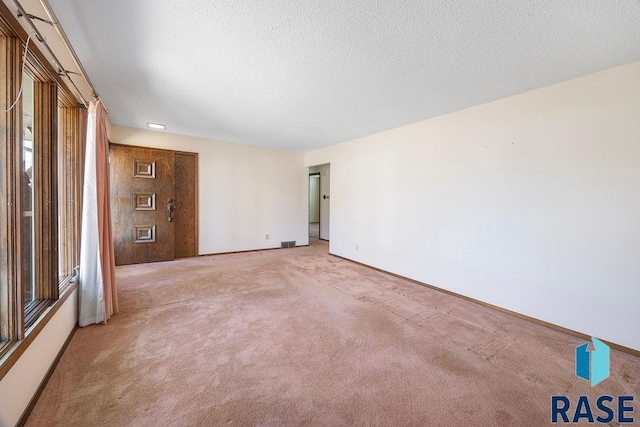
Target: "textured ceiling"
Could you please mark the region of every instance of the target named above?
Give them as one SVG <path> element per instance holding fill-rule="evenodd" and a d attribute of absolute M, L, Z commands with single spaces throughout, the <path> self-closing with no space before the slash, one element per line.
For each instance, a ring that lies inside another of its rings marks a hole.
<path fill-rule="evenodd" d="M 49 0 L 96 88 L 110 109 L 110 120 L 116 124 L 142 128 L 150 121 L 166 123 L 169 132 L 302 151 L 306 151 L 425 119 L 640 59 L 640 0 L 541 0 L 530 2 L 507 0 L 380 1 L 368 0 L 269 1 L 207 0 Z"/>

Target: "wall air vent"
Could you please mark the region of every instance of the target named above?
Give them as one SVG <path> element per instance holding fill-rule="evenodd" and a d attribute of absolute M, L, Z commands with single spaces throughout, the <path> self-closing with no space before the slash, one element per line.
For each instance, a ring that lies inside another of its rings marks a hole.
<path fill-rule="evenodd" d="M 295 248 L 296 246 L 296 241 L 285 241 L 281 242 L 281 247 L 282 249 L 289 248 Z"/>

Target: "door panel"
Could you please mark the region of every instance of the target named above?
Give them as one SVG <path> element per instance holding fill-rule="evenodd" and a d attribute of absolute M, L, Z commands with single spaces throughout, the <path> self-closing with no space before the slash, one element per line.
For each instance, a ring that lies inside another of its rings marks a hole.
<path fill-rule="evenodd" d="M 175 258 L 174 243 L 175 224 L 167 219 L 170 217 L 167 209 L 168 199 L 174 199 L 174 153 L 170 151 L 128 146 L 110 145 L 111 200 L 115 255 L 115 265 L 133 264 L 171 260 Z"/>
<path fill-rule="evenodd" d="M 176 198 L 175 202 L 176 208 L 174 212 L 175 236 L 175 257 L 177 258 L 197 256 L 197 234 L 196 193 L 197 159 L 195 154 L 175 153 L 175 190 Z"/>

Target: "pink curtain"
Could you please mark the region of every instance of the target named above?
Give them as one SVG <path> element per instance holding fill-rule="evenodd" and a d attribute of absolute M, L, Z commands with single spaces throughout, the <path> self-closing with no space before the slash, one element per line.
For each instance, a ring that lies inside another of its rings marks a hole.
<path fill-rule="evenodd" d="M 115 263 L 110 203 L 109 149 L 106 127 L 106 113 L 101 102 L 96 102 L 96 141 L 96 164 L 98 199 L 98 224 L 100 240 L 100 249 L 102 264 L 102 271 L 105 301 L 105 307 L 106 321 L 114 314 L 118 313 L 117 287 L 115 277 Z"/>
<path fill-rule="evenodd" d="M 88 113 L 82 220 L 81 241 L 79 318 L 79 326 L 105 322 L 118 311 L 117 287 L 115 277 L 115 264 L 110 207 L 109 150 L 106 128 L 106 114 L 101 102 L 91 102 Z"/>

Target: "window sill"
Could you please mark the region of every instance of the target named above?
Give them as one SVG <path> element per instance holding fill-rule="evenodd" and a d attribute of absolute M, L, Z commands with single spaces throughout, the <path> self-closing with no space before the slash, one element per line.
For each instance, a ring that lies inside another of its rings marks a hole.
<path fill-rule="evenodd" d="M 12 367 L 35 339 L 46 325 L 77 287 L 77 283 L 67 284 L 61 287 L 61 291 L 59 299 L 53 302 L 46 308 L 35 322 L 29 328 L 26 332 L 25 338 L 21 340 L 2 343 L 0 347 L 0 380 L 2 380 Z"/>

